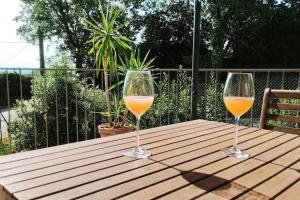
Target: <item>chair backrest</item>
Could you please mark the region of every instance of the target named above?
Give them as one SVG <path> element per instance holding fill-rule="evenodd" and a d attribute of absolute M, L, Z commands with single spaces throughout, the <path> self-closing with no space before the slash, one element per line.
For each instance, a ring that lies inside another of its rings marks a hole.
<path fill-rule="evenodd" d="M 300 134 L 300 90 L 277 90 L 269 88 L 265 89 L 262 107 L 260 123 L 260 128 L 262 129 L 275 130 L 290 133 Z"/>

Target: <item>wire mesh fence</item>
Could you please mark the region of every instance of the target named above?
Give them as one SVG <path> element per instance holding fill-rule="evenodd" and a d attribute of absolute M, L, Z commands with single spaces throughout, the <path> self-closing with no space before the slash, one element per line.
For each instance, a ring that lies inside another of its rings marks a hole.
<path fill-rule="evenodd" d="M 81 141 L 100 137 L 97 128 L 99 124 L 107 122 L 107 118 L 99 113 L 106 112 L 105 100 L 103 96 L 104 88 L 104 82 L 103 71 L 98 71 L 94 69 L 46 69 L 43 73 L 38 69 L 21 69 L 15 70 L 2 68 L 0 76 L 0 106 L 1 110 L 0 137 L 2 142 L 5 137 L 11 150 L 18 151 L 36 149 Z M 249 72 L 253 74 L 254 79 L 256 96 L 253 108 L 242 117 L 241 124 L 258 128 L 264 89 L 267 87 L 279 89 L 290 89 L 295 90 L 300 88 L 300 69 L 199 69 L 200 80 L 198 84 L 198 104 L 197 108 L 198 118 L 209 120 L 232 123 L 234 118 L 225 108 L 222 95 L 227 73 L 231 71 Z M 152 69 L 155 85 L 155 100 L 153 106 L 142 118 L 142 127 L 148 128 L 181 122 L 190 120 L 191 110 L 191 69 L 183 69 Z M 122 99 L 122 86 L 118 85 L 110 92 L 111 96 L 116 95 L 118 99 Z M 110 77 L 110 83 L 114 84 L 125 77 Z M 134 120 L 131 114 L 129 119 Z"/>

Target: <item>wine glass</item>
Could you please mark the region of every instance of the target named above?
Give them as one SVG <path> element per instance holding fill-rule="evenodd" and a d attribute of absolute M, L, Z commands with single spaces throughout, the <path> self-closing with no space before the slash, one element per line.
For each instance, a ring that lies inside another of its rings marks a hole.
<path fill-rule="evenodd" d="M 238 130 L 240 117 L 248 111 L 253 105 L 255 97 L 254 83 L 251 73 L 229 73 L 226 81 L 223 95 L 224 101 L 226 107 L 229 111 L 231 113 L 235 116 L 235 123 L 234 142 L 233 146 L 229 148 L 222 149 L 222 152 L 232 157 L 243 158 L 247 158 L 251 155 L 245 151 L 238 149 Z"/>
<path fill-rule="evenodd" d="M 128 109 L 135 115 L 137 119 L 136 132 L 136 147 L 131 150 L 127 150 L 122 154 L 128 157 L 139 158 L 146 158 L 150 156 L 152 152 L 145 150 L 140 147 L 139 134 L 140 119 L 143 114 L 150 108 L 153 103 L 154 99 L 154 93 L 153 80 L 150 71 L 128 71 L 126 75 L 123 91 L 123 95 L 125 103 Z"/>

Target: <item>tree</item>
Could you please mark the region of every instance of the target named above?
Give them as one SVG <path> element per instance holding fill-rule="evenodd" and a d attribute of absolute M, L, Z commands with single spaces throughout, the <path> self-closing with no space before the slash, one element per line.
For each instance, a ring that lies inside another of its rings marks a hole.
<path fill-rule="evenodd" d="M 266 2 L 258 1 L 250 1 L 239 3 L 239 1 L 235 1 L 233 14 L 231 16 L 230 21 L 227 21 L 228 31 L 227 39 L 229 42 L 229 50 L 227 55 L 225 55 L 225 67 L 240 67 L 263 68 L 280 68 L 287 67 L 289 68 L 298 67 L 300 60 L 299 48 L 300 42 L 299 36 L 300 32 L 299 19 L 300 21 L 299 13 L 297 10 L 297 4 L 293 4 L 293 1 L 288 1 L 279 3 L 271 0 Z M 298 11 L 300 6 L 298 5 Z"/>
<path fill-rule="evenodd" d="M 156 57 L 156 61 L 155 65 L 160 68 L 176 67 L 183 65 L 186 67 L 191 67 L 192 47 L 193 17 L 194 8 L 193 6 L 194 0 L 170 0 L 166 1 L 160 0 L 135 0 L 133 1 L 127 1 L 126 6 L 131 17 L 132 30 L 135 31 L 135 35 L 139 37 L 138 42 L 144 55 L 148 49 L 151 49 L 151 56 Z M 201 33 L 201 41 L 200 52 L 201 56 L 200 61 L 201 66 L 207 66 L 210 61 L 208 58 L 210 54 L 207 43 L 209 26 L 207 19 L 202 18 L 201 25 L 202 26 Z"/>
<path fill-rule="evenodd" d="M 113 76 L 117 70 L 116 71 L 118 57 L 122 51 L 126 50 L 131 49 L 130 45 L 131 41 L 130 39 L 122 35 L 121 30 L 125 27 L 126 23 L 122 24 L 118 24 L 118 19 L 122 13 L 122 8 L 112 5 L 107 5 L 106 13 L 100 2 L 99 8 L 101 17 L 101 21 L 99 24 L 94 18 L 90 21 L 86 19 L 83 21 L 90 27 L 86 30 L 92 32 L 93 38 L 87 42 L 93 45 L 89 52 L 95 56 L 95 64 L 97 69 L 103 67 L 105 87 L 105 93 L 106 101 L 108 112 L 108 119 L 110 127 L 113 127 L 113 123 L 111 114 L 112 110 L 110 95 L 109 80 L 109 75 Z"/>
<path fill-rule="evenodd" d="M 151 49 L 152 56 L 157 58 L 156 61 L 156 66 L 164 68 L 165 67 L 177 67 L 182 64 L 190 65 L 192 61 L 184 59 L 187 57 L 191 58 L 192 46 L 192 35 L 193 13 L 193 9 L 192 5 L 185 1 L 172 1 L 168 2 L 156 1 L 149 1 L 139 2 L 133 5 L 134 10 L 143 10 L 139 12 L 140 13 L 132 11 L 133 15 L 133 27 L 138 35 L 141 36 L 140 45 L 142 53 L 146 53 L 148 49 Z"/>
<path fill-rule="evenodd" d="M 46 39 L 55 39 L 59 44 L 59 48 L 63 50 L 69 50 L 73 59 L 75 60 L 77 68 L 81 68 L 85 65 L 90 65 L 91 63 L 88 57 L 88 51 L 89 47 L 86 43 L 90 38 L 91 36 L 89 31 L 85 29 L 85 25 L 81 17 L 90 16 L 96 19 L 100 19 L 98 11 L 98 0 L 75 0 L 71 1 L 57 0 L 22 0 L 22 10 L 19 16 L 15 20 L 21 24 L 17 31 L 25 40 L 31 43 L 36 43 L 38 38 L 37 34 L 37 30 L 40 29 Z"/>

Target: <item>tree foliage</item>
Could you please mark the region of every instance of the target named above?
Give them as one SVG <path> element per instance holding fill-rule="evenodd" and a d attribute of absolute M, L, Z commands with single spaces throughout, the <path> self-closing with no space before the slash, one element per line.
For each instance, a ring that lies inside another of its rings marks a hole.
<path fill-rule="evenodd" d="M 95 18 L 99 18 L 98 9 L 98 0 L 74 0 L 70 1 L 58 0 L 22 0 L 22 10 L 20 14 L 15 20 L 21 24 L 17 31 L 19 34 L 29 42 L 34 43 L 37 39 L 37 31 L 40 27 L 46 39 L 53 39 L 57 41 L 61 50 L 69 50 L 76 63 L 76 67 L 80 68 L 85 64 L 89 65 L 90 63 L 88 57 L 88 46 L 86 43 L 90 38 L 90 32 L 85 29 L 84 21 L 80 18 L 86 16 L 91 16 Z"/>
<path fill-rule="evenodd" d="M 300 60 L 300 4 L 298 0 L 268 0 L 264 1 L 258 0 L 202 0 L 202 6 L 200 62 L 202 67 L 252 67 L 257 68 L 280 67 L 298 67 Z M 193 0 L 116 0 L 118 5 L 122 5 L 125 14 L 122 19 L 130 19 L 130 25 L 125 28 L 126 35 L 135 36 L 137 42 L 141 48 L 141 53 L 145 54 L 151 48 L 151 57 L 157 57 L 155 65 L 162 68 L 184 66 L 191 67 L 193 19 Z M 86 41 L 92 37 L 82 24 L 81 16 L 88 18 L 93 17 L 96 21 L 100 21 L 100 17 L 97 13 L 98 0 L 72 0 L 68 1 L 62 0 L 21 0 L 24 4 L 23 10 L 18 20 L 24 24 L 19 28 L 19 33 L 30 41 L 30 38 L 35 38 L 35 32 L 36 23 L 47 32 L 46 37 L 56 37 L 62 40 L 61 47 L 70 50 L 74 59 L 78 62 L 77 66 L 81 67 L 83 63 L 87 63 L 87 48 Z M 104 6 L 106 1 L 101 1 Z"/>

